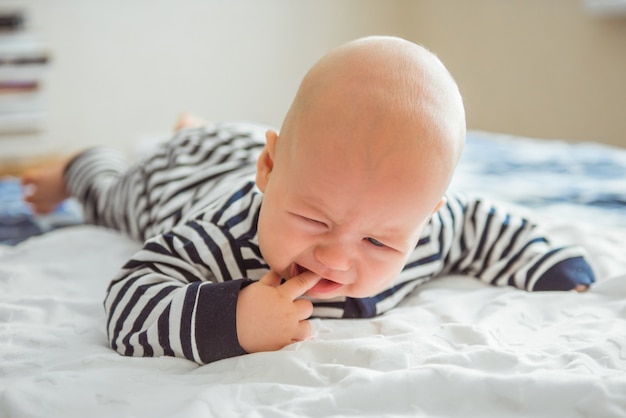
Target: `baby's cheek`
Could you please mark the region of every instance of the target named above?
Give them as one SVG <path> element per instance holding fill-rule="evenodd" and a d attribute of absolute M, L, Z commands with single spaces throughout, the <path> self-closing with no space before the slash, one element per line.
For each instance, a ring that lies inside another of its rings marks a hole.
<path fill-rule="evenodd" d="M 394 277 L 387 277 L 379 275 L 370 275 L 364 276 L 362 275 L 353 286 L 352 289 L 354 294 L 349 296 L 362 298 L 367 297 L 372 297 L 382 292 L 390 287 L 393 281 Z"/>
<path fill-rule="evenodd" d="M 396 263 L 390 264 L 385 266 L 386 268 L 380 270 L 375 280 L 376 284 L 378 288 L 378 293 L 391 287 L 394 283 L 398 277 L 401 272 L 405 262 L 400 263 L 402 264 Z"/>

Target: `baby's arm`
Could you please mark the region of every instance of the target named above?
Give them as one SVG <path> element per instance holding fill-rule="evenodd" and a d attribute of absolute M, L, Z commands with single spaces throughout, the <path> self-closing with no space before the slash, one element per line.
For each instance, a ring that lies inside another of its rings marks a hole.
<path fill-rule="evenodd" d="M 594 274 L 581 248 L 572 246 L 558 247 L 551 244 L 548 237 L 530 220 L 482 200 L 455 196 L 450 201 L 447 207 L 441 210 L 439 216 L 455 218 L 463 221 L 456 223 L 454 232 L 457 236 L 448 249 L 447 270 L 474 276 L 485 282 L 496 285 L 509 285 L 528 290 L 571 290 L 584 291 L 595 281 Z"/>
<path fill-rule="evenodd" d="M 132 356 L 155 356 L 166 355 L 186 358 L 201 364 L 256 351 L 277 350 L 294 341 L 306 339 L 310 334 L 308 319 L 312 311 L 311 302 L 297 299 L 320 279 L 309 273 L 297 276 L 282 284 L 276 275 L 269 273 L 258 282 L 245 279 L 218 281 L 212 269 L 229 269 L 224 265 L 216 266 L 213 257 L 202 244 L 196 246 L 189 238 L 196 230 L 200 239 L 207 239 L 205 227 L 194 221 L 175 228 L 169 233 L 157 236 L 147 241 L 143 249 L 128 262 L 109 288 L 105 302 L 105 308 L 108 317 L 107 328 L 110 345 L 121 354 Z"/>

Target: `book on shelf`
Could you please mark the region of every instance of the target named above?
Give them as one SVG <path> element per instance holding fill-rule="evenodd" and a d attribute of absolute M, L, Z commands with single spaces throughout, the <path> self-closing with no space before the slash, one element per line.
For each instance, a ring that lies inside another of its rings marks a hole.
<path fill-rule="evenodd" d="M 38 37 L 31 33 L 25 32 L 4 34 L 0 31 L 0 89 L 7 88 L 31 90 L 41 84 L 45 76 L 50 59 L 49 54 L 45 46 Z"/>
<path fill-rule="evenodd" d="M 50 58 L 48 49 L 37 35 L 24 28 L 25 17 L 20 11 L 0 9 L 0 134 L 4 134 L 39 131 L 43 128 L 45 116 L 45 85 L 44 81 Z"/>
<path fill-rule="evenodd" d="M 0 32 L 9 32 L 23 29 L 24 25 L 24 15 L 22 11 L 18 10 L 0 9 Z"/>

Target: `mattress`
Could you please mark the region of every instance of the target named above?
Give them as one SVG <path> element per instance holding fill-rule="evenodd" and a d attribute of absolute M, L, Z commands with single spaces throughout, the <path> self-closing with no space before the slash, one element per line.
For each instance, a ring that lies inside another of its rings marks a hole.
<path fill-rule="evenodd" d="M 250 354 L 201 366 L 181 358 L 133 358 L 121 356 L 107 347 L 102 301 L 110 278 L 141 245 L 116 232 L 85 224 L 58 228 L 11 245 L 0 245 L 0 417 L 292 417 L 402 417 L 407 416 L 524 417 L 625 417 L 626 409 L 626 150 L 593 144 L 575 144 L 470 131 L 465 152 L 451 188 L 503 201 L 541 221 L 557 241 L 580 244 L 588 253 L 599 282 L 588 292 L 526 292 L 507 287 L 491 287 L 464 276 L 443 276 L 417 289 L 394 310 L 373 319 L 343 320 L 311 319 L 315 339 L 286 346 L 281 351 Z"/>

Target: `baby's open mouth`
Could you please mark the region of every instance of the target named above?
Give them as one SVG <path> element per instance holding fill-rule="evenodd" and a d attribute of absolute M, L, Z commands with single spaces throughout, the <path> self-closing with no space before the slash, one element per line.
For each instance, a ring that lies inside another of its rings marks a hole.
<path fill-rule="evenodd" d="M 323 278 L 306 293 L 312 295 L 310 296 L 326 294 L 334 291 L 342 287 L 342 284 L 328 279 Z"/>
<path fill-rule="evenodd" d="M 318 283 L 313 286 L 306 294 L 308 294 L 312 296 L 326 294 L 338 289 L 343 286 L 342 284 L 326 278 L 321 278 Z M 291 270 L 291 277 L 301 274 L 309 270 L 303 267 L 296 263 L 293 263 Z"/>

